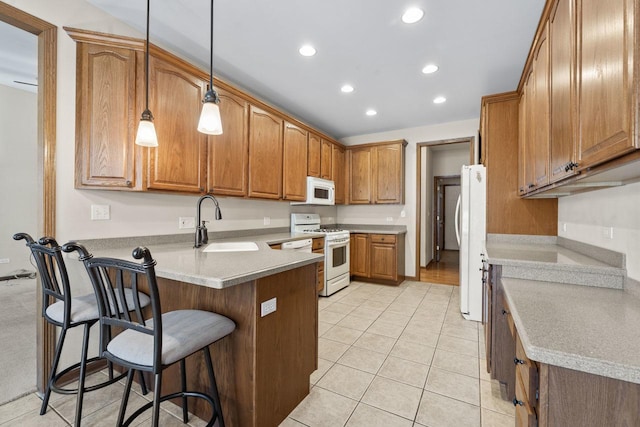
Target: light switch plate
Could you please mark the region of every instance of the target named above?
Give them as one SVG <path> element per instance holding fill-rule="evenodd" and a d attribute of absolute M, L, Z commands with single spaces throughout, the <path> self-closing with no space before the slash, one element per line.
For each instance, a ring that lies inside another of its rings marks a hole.
<path fill-rule="evenodd" d="M 110 218 L 110 205 L 96 205 L 92 204 L 91 207 L 91 220 L 109 220 Z"/>
<path fill-rule="evenodd" d="M 277 307 L 277 298 L 275 297 L 271 299 L 261 303 L 261 317 L 263 317 L 276 311 Z"/>

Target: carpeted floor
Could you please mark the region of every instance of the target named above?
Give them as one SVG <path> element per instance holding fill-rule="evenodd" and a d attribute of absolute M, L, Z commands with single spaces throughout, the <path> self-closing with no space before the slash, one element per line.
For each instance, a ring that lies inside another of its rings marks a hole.
<path fill-rule="evenodd" d="M 7 281 L 0 281 L 0 341 L 2 345 L 0 349 L 0 404 L 14 399 L 36 389 L 36 321 L 38 317 L 36 311 L 36 291 L 38 284 L 36 279 L 16 279 Z"/>

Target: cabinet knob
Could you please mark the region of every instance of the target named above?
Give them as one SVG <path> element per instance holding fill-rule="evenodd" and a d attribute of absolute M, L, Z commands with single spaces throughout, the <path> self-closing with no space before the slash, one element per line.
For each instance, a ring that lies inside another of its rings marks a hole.
<path fill-rule="evenodd" d="M 568 172 L 570 170 L 572 170 L 578 167 L 578 164 L 572 161 L 565 165 L 565 171 Z"/>
<path fill-rule="evenodd" d="M 525 364 L 525 361 L 517 358 L 516 356 L 514 359 L 514 364 L 517 365 Z"/>
<path fill-rule="evenodd" d="M 507 310 L 503 309 L 502 310 L 502 315 L 505 315 L 509 313 Z"/>
<path fill-rule="evenodd" d="M 528 183 L 528 188 L 530 189 L 535 188 L 535 184 L 531 183 L 529 185 Z"/>
<path fill-rule="evenodd" d="M 524 406 L 524 402 L 520 400 L 517 399 L 517 397 L 514 397 L 512 402 L 514 406 Z"/>
<path fill-rule="evenodd" d="M 128 187 L 132 186 L 132 182 L 129 180 L 128 179 L 125 183 L 127 187 Z"/>

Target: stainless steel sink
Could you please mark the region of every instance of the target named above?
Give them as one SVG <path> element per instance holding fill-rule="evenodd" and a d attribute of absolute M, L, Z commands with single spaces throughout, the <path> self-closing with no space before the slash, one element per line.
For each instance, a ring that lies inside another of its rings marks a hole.
<path fill-rule="evenodd" d="M 217 243 L 212 243 L 205 247 L 204 252 L 236 252 L 253 251 L 257 251 L 259 246 L 254 242 L 219 242 Z"/>

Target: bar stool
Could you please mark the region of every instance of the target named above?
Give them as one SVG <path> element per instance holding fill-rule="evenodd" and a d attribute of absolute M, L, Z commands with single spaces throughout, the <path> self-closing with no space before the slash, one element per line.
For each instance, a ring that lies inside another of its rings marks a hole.
<path fill-rule="evenodd" d="M 188 423 L 187 397 L 203 398 L 212 406 L 212 415 L 207 426 L 212 426 L 218 419 L 219 426 L 224 427 L 224 421 L 210 353 L 208 346 L 228 335 L 235 329 L 235 324 L 231 319 L 215 313 L 201 310 L 178 310 L 162 313 L 155 270 L 156 263 L 147 247 L 138 247 L 133 250 L 132 257 L 143 262 L 138 263 L 112 258 L 94 258 L 82 245 L 71 242 L 62 247 L 65 252 L 77 251 L 87 270 L 97 296 L 102 332 L 109 327 L 118 327 L 123 331 L 113 338 L 105 333 L 101 333 L 100 348 L 103 357 L 129 369 L 126 386 L 119 413 L 117 426 L 127 426 L 142 413 L 152 407 L 152 426 L 158 427 L 160 403 L 169 399 L 182 398 L 183 422 Z M 124 421 L 126 409 L 135 370 L 149 372 L 154 375 L 154 400 L 140 407 Z M 151 301 L 150 305 L 151 317 L 146 320 L 137 304 L 120 311 L 113 310 L 107 302 L 123 292 L 125 283 L 129 283 L 134 291 L 145 281 Z M 210 394 L 186 390 L 186 358 L 199 351 L 203 352 L 210 380 Z M 176 362 L 180 362 L 181 380 L 181 391 L 161 396 L 162 371 Z"/>
<path fill-rule="evenodd" d="M 88 346 L 91 326 L 99 321 L 99 312 L 96 298 L 93 293 L 77 297 L 72 297 L 69 279 L 61 248 L 54 238 L 48 237 L 43 237 L 36 243 L 28 233 L 18 233 L 13 236 L 14 241 L 25 240 L 35 260 L 40 278 L 42 293 L 42 316 L 50 323 L 61 328 L 41 408 L 40 415 L 45 415 L 52 390 L 61 394 L 77 394 L 75 418 L 75 426 L 79 427 L 81 422 L 83 399 L 84 393 L 93 391 L 109 385 L 123 378 L 127 373 L 114 377 L 113 373 L 112 362 L 108 360 L 109 374 L 109 380 L 85 388 L 86 366 L 103 358 L 99 357 L 87 358 Z M 59 362 L 67 331 L 72 328 L 84 325 L 84 331 L 80 361 L 57 373 Z M 78 388 L 62 388 L 57 385 L 58 381 L 67 374 L 79 368 Z M 133 294 L 131 290 L 127 290 L 123 299 L 130 301 L 135 300 L 142 306 L 148 305 L 150 301 L 149 297 L 142 293 Z M 143 394 L 147 393 L 145 383 L 141 383 Z"/>

